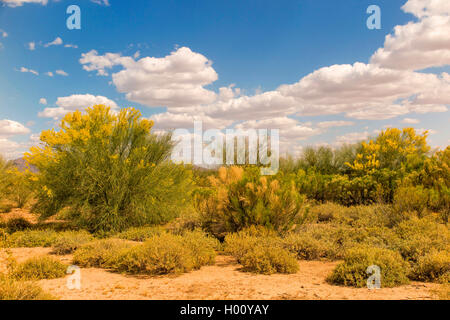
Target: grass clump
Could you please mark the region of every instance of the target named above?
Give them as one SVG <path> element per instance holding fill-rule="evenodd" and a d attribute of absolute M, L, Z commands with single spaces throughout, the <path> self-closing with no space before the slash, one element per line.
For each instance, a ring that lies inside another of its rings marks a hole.
<path fill-rule="evenodd" d="M 27 281 L 18 281 L 8 276 L 0 275 L 0 300 L 53 300 L 56 298 L 51 295 L 43 291 L 43 289 L 33 282 Z"/>
<path fill-rule="evenodd" d="M 131 248 L 136 245 L 126 240 L 118 239 L 104 239 L 102 240 L 98 240 L 87 243 L 81 246 L 75 250 L 73 258 L 73 264 L 83 267 L 100 267 L 109 268 L 114 262 L 118 255 L 122 250 Z"/>
<path fill-rule="evenodd" d="M 67 231 L 58 236 L 54 243 L 53 242 L 52 249 L 53 247 L 52 253 L 60 255 L 69 254 L 73 252 L 82 245 L 91 241 L 95 238 L 89 233 L 85 231 Z"/>
<path fill-rule="evenodd" d="M 67 266 L 60 262 L 60 261 L 48 256 L 43 256 L 41 257 L 34 257 L 29 259 L 22 263 L 13 263 L 10 267 L 10 275 L 14 278 L 18 280 L 30 280 L 53 279 L 63 277 L 66 275 Z"/>
<path fill-rule="evenodd" d="M 369 276 L 366 272 L 368 266 L 375 265 L 381 268 L 381 287 L 392 287 L 408 283 L 407 277 L 409 266 L 402 258 L 399 253 L 388 249 L 363 247 L 349 249 L 345 256 L 344 262 L 338 265 L 327 279 L 328 282 L 339 285 L 358 287 L 366 287 Z"/>
<path fill-rule="evenodd" d="M 163 230 L 162 228 L 158 226 L 153 226 L 149 227 L 135 227 L 127 229 L 127 230 L 117 234 L 114 236 L 120 239 L 142 242 L 151 237 L 155 235 L 160 234 L 164 231 Z"/>

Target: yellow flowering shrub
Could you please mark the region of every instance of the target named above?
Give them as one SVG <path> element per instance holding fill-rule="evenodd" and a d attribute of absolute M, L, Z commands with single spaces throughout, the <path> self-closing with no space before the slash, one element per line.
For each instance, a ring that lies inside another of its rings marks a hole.
<path fill-rule="evenodd" d="M 78 111 L 66 115 L 61 121 L 59 130 L 52 129 L 42 132 L 40 137 L 42 144 L 32 148 L 30 153 L 26 154 L 26 160 L 40 171 L 34 178 L 37 191 L 37 202 L 35 209 L 43 219 L 55 215 L 63 208 L 69 209 L 69 218 L 80 226 L 96 232 L 105 231 L 121 231 L 130 227 L 164 222 L 176 216 L 178 207 L 186 196 L 186 190 L 191 176 L 183 166 L 173 164 L 169 160 L 173 145 L 170 134 L 158 136 L 150 132 L 154 122 L 142 118 L 140 112 L 132 108 L 123 109 L 114 114 L 107 106 L 98 105 L 87 109 L 85 114 Z"/>

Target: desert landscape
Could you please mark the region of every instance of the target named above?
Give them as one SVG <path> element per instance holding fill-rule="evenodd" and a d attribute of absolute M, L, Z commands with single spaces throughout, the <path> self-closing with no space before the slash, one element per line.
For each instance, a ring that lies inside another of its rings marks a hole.
<path fill-rule="evenodd" d="M 268 305 L 279 305 L 278 312 L 299 307 L 285 300 L 450 300 L 450 0 L 275 0 L 120 1 L 116 0 L 87 0 L 70 3 L 65 0 L 0 0 L 0 300 L 152 300 L 148 305 L 176 299 L 169 311 L 180 316 L 270 315 Z M 248 305 L 225 305 L 214 314 L 213 304 L 243 299 Z M 253 304 L 247 300 L 268 300 L 267 305 Z M 198 300 L 212 308 L 183 302 Z"/>

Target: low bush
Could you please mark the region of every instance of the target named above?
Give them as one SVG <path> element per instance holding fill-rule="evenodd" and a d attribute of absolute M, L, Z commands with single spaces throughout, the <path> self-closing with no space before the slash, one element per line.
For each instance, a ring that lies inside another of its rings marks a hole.
<path fill-rule="evenodd" d="M 244 271 L 267 275 L 277 273 L 291 274 L 295 273 L 299 270 L 299 266 L 295 256 L 288 251 L 288 250 L 276 247 L 275 248 L 267 247 L 260 245 L 256 245 L 249 250 L 240 260 Z"/>
<path fill-rule="evenodd" d="M 0 204 L 0 213 L 8 213 L 12 211 L 13 207 L 13 205 L 9 204 Z"/>
<path fill-rule="evenodd" d="M 404 259 L 412 263 L 416 262 L 420 258 L 434 249 L 439 250 L 448 250 L 450 243 L 450 229 L 444 225 L 435 222 L 427 218 L 417 219 L 419 218 L 414 218 L 400 223 L 393 229 L 399 239 L 392 244 L 392 248 L 400 252 Z"/>
<path fill-rule="evenodd" d="M 124 240 L 120 239 L 104 239 L 90 242 L 83 245 L 76 249 L 73 256 L 73 264 L 83 267 L 100 267 L 109 268 L 115 263 L 118 256 L 122 250 L 131 248 L 136 245 L 129 241 Z"/>
<path fill-rule="evenodd" d="M 369 276 L 366 272 L 367 268 L 372 265 L 378 266 L 381 271 L 381 287 L 393 287 L 399 285 L 408 283 L 407 275 L 409 270 L 409 266 L 402 258 L 399 253 L 388 249 L 363 247 L 349 249 L 345 255 L 344 262 L 338 265 L 327 279 L 328 282 L 339 285 L 359 287 L 366 287 Z"/>
<path fill-rule="evenodd" d="M 114 237 L 121 239 L 134 241 L 138 241 L 142 242 L 151 237 L 155 235 L 160 234 L 164 231 L 161 227 L 157 226 L 153 227 L 134 227 L 122 232 L 115 235 Z"/>
<path fill-rule="evenodd" d="M 271 230 L 259 227 L 251 227 L 243 230 L 237 233 L 232 233 L 228 234 L 225 238 L 224 245 L 224 252 L 236 258 L 239 263 L 243 256 L 253 248 L 257 246 L 263 246 L 275 248 L 282 248 L 282 242 L 280 237 L 278 237 L 276 233 Z"/>
<path fill-rule="evenodd" d="M 187 233 L 183 236 L 166 233 L 154 236 L 145 241 L 142 245 L 138 245 L 130 249 L 122 251 L 114 265 L 113 268 L 120 272 L 124 272 L 134 274 L 147 274 L 151 275 L 174 274 L 178 274 L 200 268 L 201 266 L 214 263 L 216 253 L 214 249 L 217 243 L 199 231 L 196 231 L 191 233 Z"/>
<path fill-rule="evenodd" d="M 50 230 L 28 230 L 16 232 L 8 236 L 7 243 L 6 241 L 6 246 L 11 247 L 49 247 L 53 245 L 58 238 L 58 233 L 54 231 Z"/>
<path fill-rule="evenodd" d="M 418 258 L 418 260 L 413 269 L 412 276 L 411 276 L 414 280 L 436 282 L 450 283 L 450 253 L 448 250 L 442 251 L 433 250 L 425 255 Z"/>
<path fill-rule="evenodd" d="M 429 194 L 426 189 L 421 186 L 414 186 L 416 187 L 408 186 L 404 186 L 398 188 L 395 193 L 393 202 L 393 206 L 394 210 L 398 213 L 409 212 L 414 212 L 418 217 L 422 217 L 427 209 L 428 206 Z"/>
<path fill-rule="evenodd" d="M 7 229 L 9 233 L 13 233 L 19 231 L 23 231 L 29 229 L 30 229 L 34 226 L 29 221 L 21 217 L 17 218 L 15 218 L 8 220 L 8 222 L 6 224 Z"/>
<path fill-rule="evenodd" d="M 0 275 L 0 300 L 52 300 L 56 298 L 42 290 L 43 289 L 33 282 L 27 281 L 18 281 L 8 276 Z"/>
<path fill-rule="evenodd" d="M 330 253 L 331 245 L 325 241 L 321 241 L 315 238 L 310 235 L 290 234 L 283 239 L 283 246 L 290 252 L 296 255 L 298 259 L 309 260 L 316 260 L 321 259 L 328 258 L 334 254 Z"/>
<path fill-rule="evenodd" d="M 66 275 L 67 266 L 62 263 L 58 260 L 47 256 L 43 256 L 41 257 L 34 257 L 29 259 L 24 262 L 18 264 L 14 263 L 14 264 L 10 266 L 10 275 L 14 278 L 18 280 L 30 280 L 53 279 L 63 277 Z"/>
<path fill-rule="evenodd" d="M 52 246 L 52 253 L 60 255 L 69 254 L 74 251 L 82 245 L 91 241 L 94 240 L 94 237 L 86 231 L 68 231 L 62 233 L 58 235 Z"/>

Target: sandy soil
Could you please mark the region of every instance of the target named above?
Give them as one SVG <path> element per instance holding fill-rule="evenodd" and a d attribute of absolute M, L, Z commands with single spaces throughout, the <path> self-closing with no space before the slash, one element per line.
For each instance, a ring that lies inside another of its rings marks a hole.
<path fill-rule="evenodd" d="M 240 267 L 233 258 L 226 256 L 217 256 L 215 265 L 204 267 L 197 271 L 177 276 L 148 277 L 123 275 L 96 268 L 81 269 L 81 290 L 69 290 L 66 285 L 67 279 L 41 280 L 40 284 L 45 290 L 62 299 L 85 299 L 89 300 L 102 299 L 241 299 L 362 299 L 434 299 L 433 292 L 439 285 L 415 282 L 405 286 L 375 290 L 361 289 L 333 286 L 326 283 L 325 279 L 338 262 L 308 261 L 299 261 L 300 270 L 297 274 L 289 275 L 256 275 L 239 271 Z M 28 257 L 49 254 L 51 250 L 46 248 L 17 248 L 9 249 L 18 261 L 22 261 Z M 5 250 L 1 248 L 0 257 L 0 269 L 4 269 Z M 65 263 L 70 264 L 72 256 L 56 256 Z"/>

